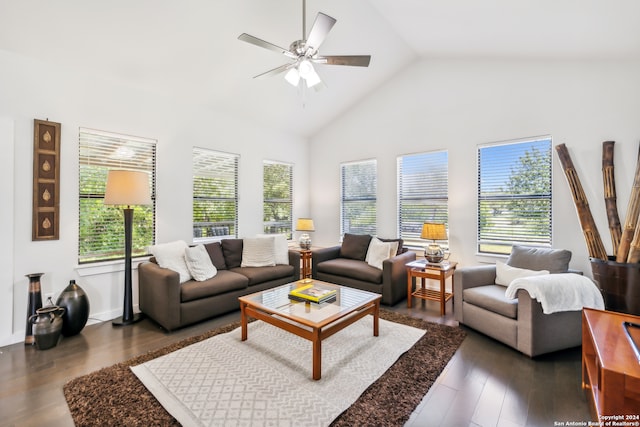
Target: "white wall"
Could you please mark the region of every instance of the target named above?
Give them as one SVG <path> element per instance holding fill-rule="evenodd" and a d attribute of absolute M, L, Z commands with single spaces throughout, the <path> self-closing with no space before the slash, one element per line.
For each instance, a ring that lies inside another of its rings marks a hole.
<path fill-rule="evenodd" d="M 14 192 L 13 188 L 14 160 L 14 142 L 13 121 L 0 117 L 0 148 L 3 154 L 0 158 L 0 193 L 2 197 L 2 203 L 0 207 L 0 298 L 12 301 L 13 297 L 13 225 L 14 215 L 13 208 Z M 2 337 L 11 336 L 13 331 L 13 314 L 11 310 L 0 310 L 0 345 L 2 345 Z M 23 329 L 27 319 L 23 319 Z"/>
<path fill-rule="evenodd" d="M 28 280 L 24 274 L 43 272 L 41 292 L 59 294 L 73 278 L 88 294 L 91 306 L 90 318 L 105 320 L 122 315 L 123 287 L 122 263 L 92 270 L 77 268 L 78 213 L 78 128 L 83 127 L 157 139 L 157 243 L 180 239 L 191 242 L 192 231 L 191 168 L 192 147 L 196 146 L 240 154 L 239 200 L 239 233 L 241 237 L 262 232 L 262 161 L 268 159 L 294 163 L 295 217 L 308 215 L 308 147 L 305 139 L 251 124 L 224 113 L 197 106 L 180 104 L 178 100 L 166 99 L 114 82 L 79 73 L 73 69 L 60 67 L 0 50 L 0 116 L 14 124 L 13 133 L 4 130 L 0 136 L 3 153 L 8 154 L 15 140 L 15 156 L 3 157 L 3 167 L 15 158 L 15 170 L 12 176 L 13 186 L 1 185 L 3 205 L 12 207 L 13 253 L 12 273 L 5 278 L 12 285 L 0 285 L 0 312 L 13 321 L 13 327 L 0 327 L 0 346 L 24 339 Z M 31 242 L 33 118 L 61 122 L 61 149 L 60 240 Z M 137 276 L 134 271 L 134 306 L 137 306 Z M 3 228 L 3 244 L 1 250 L 6 246 Z"/>
<path fill-rule="evenodd" d="M 371 158 L 378 159 L 378 234 L 382 237 L 395 236 L 397 227 L 396 212 L 396 158 L 404 154 L 444 149 L 449 152 L 449 197 L 451 258 L 466 266 L 488 260 L 476 255 L 477 170 L 476 150 L 477 144 L 548 134 L 553 136 L 553 147 L 563 142 L 568 148 L 580 177 L 601 235 L 608 253 L 612 253 L 603 198 L 601 171 L 601 142 L 615 139 L 615 169 L 620 217 L 624 218 L 636 164 L 640 134 L 640 62 L 603 62 L 464 60 L 425 60 L 414 64 L 364 100 L 360 104 L 312 139 L 310 151 L 314 173 L 310 176 L 311 212 L 316 228 L 314 243 L 321 245 L 336 244 L 339 236 L 339 166 L 340 162 Z M 572 266 L 591 274 L 586 247 L 568 185 L 554 149 L 553 158 L 553 245 L 573 251 Z"/>

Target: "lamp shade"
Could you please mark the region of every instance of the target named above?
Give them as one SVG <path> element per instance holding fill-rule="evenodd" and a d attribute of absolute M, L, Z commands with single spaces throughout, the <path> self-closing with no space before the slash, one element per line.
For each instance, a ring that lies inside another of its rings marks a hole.
<path fill-rule="evenodd" d="M 444 223 L 433 223 L 425 222 L 422 229 L 421 236 L 422 239 L 434 240 L 447 240 L 446 228 Z"/>
<path fill-rule="evenodd" d="M 109 205 L 148 205 L 152 203 L 150 194 L 149 183 L 149 176 L 146 172 L 126 170 L 110 170 L 108 174 L 105 193 L 104 204 Z"/>
<path fill-rule="evenodd" d="M 296 227 L 296 231 L 304 231 L 311 232 L 315 231 L 314 226 L 313 220 L 309 218 L 299 218 L 297 221 Z"/>

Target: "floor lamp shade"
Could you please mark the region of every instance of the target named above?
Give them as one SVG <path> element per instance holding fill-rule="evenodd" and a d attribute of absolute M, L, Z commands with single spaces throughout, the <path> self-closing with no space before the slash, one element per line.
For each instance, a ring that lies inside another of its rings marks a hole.
<path fill-rule="evenodd" d="M 104 204 L 109 205 L 147 205 L 151 204 L 151 199 L 149 185 L 149 175 L 145 172 L 125 170 L 110 170 L 108 174 L 105 193 Z"/>
<path fill-rule="evenodd" d="M 136 322 L 142 319 L 142 315 L 139 313 L 134 314 L 132 300 L 132 262 L 131 258 L 132 246 L 132 233 L 133 211 L 130 205 L 146 205 L 151 204 L 151 200 L 149 186 L 149 175 L 145 172 L 125 170 L 110 170 L 107 179 L 104 202 L 107 205 L 124 205 L 127 207 L 123 209 L 124 218 L 125 238 L 125 261 L 124 270 L 125 274 L 124 293 L 123 316 L 113 320 L 113 325 L 118 326 L 125 326 Z"/>

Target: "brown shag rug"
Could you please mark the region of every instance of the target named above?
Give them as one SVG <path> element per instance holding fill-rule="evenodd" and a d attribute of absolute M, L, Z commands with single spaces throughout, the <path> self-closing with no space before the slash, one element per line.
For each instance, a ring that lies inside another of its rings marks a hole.
<path fill-rule="evenodd" d="M 428 322 L 405 315 L 381 310 L 380 317 L 386 320 L 424 329 L 428 332 L 409 350 L 405 353 L 346 410 L 332 422 L 331 426 L 400 426 L 404 424 L 446 365 L 466 336 L 462 329 Z M 186 346 L 222 333 L 230 332 L 241 325 L 237 322 L 142 355 L 126 361 L 74 379 L 64 385 L 63 391 L 76 426 L 175 426 L 180 425 L 160 404 L 128 367 L 143 363 Z"/>

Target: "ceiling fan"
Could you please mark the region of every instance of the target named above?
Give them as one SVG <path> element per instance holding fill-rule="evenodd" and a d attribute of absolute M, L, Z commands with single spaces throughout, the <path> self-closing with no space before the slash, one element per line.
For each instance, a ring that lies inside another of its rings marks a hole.
<path fill-rule="evenodd" d="M 320 12 L 318 13 L 307 38 L 306 31 L 306 0 L 303 0 L 302 21 L 302 38 L 291 43 L 288 50 L 281 47 L 245 33 L 241 34 L 237 39 L 251 44 L 280 53 L 292 61 L 268 71 L 255 76 L 254 78 L 260 78 L 274 76 L 286 72 L 285 79 L 294 86 L 298 86 L 301 81 L 309 88 L 318 86 L 322 81 L 314 68 L 313 64 L 321 64 L 368 67 L 371 57 L 370 55 L 327 56 L 319 54 L 318 50 L 329 32 L 336 23 L 336 19 Z"/>

